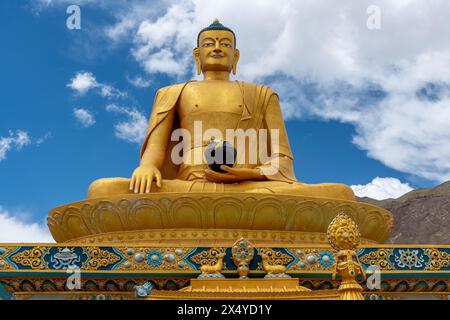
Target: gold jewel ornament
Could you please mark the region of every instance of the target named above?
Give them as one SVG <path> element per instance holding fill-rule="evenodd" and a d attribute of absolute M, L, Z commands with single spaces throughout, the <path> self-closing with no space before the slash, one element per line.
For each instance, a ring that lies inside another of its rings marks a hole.
<path fill-rule="evenodd" d="M 362 275 L 362 280 L 366 279 L 365 271 L 360 262 L 355 251 L 360 242 L 360 233 L 357 225 L 352 219 L 343 213 L 339 213 L 333 220 L 329 226 L 327 232 L 328 241 L 332 247 L 338 251 L 336 258 L 335 267 L 332 278 L 334 281 L 337 275 L 341 275 L 342 281 L 338 289 L 341 294 L 340 300 L 363 300 L 364 298 L 362 294 L 363 289 L 356 279 L 358 275 Z"/>
<path fill-rule="evenodd" d="M 249 265 L 253 259 L 255 250 L 252 244 L 251 244 L 244 238 L 240 238 L 232 247 L 232 258 L 237 267 L 238 273 L 241 279 L 247 279 L 249 271 Z"/>
<path fill-rule="evenodd" d="M 339 213 L 332 221 L 329 226 L 327 232 L 328 241 L 333 248 L 337 250 L 355 250 L 360 243 L 361 236 L 358 227 L 354 221 L 349 217 L 343 213 Z"/>

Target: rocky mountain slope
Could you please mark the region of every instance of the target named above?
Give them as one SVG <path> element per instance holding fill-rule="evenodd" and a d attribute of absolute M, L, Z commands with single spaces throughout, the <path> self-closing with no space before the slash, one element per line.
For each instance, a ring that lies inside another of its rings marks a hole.
<path fill-rule="evenodd" d="M 394 216 L 394 228 L 388 243 L 421 244 L 450 244 L 450 181 L 433 188 L 427 188 L 417 189 L 410 192 L 397 199 L 389 199 L 380 201 L 369 198 L 358 198 L 358 201 L 366 202 L 389 210 Z"/>

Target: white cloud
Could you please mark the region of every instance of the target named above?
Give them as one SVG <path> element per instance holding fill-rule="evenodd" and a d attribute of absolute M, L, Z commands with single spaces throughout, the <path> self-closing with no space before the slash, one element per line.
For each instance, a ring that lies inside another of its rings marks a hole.
<path fill-rule="evenodd" d="M 75 91 L 82 96 L 91 90 L 95 90 L 99 94 L 104 97 L 111 98 L 123 98 L 127 96 L 127 94 L 109 85 L 98 82 L 96 78 L 91 72 L 83 71 L 79 71 L 70 80 L 67 86 Z"/>
<path fill-rule="evenodd" d="M 37 139 L 33 142 L 35 145 L 39 145 L 43 143 L 52 136 L 51 132 L 47 132 L 45 135 Z"/>
<path fill-rule="evenodd" d="M 101 84 L 100 87 L 100 92 L 103 97 L 109 97 L 107 98 L 116 97 L 126 97 L 127 95 L 126 93 L 119 90 L 111 86 L 103 84 Z"/>
<path fill-rule="evenodd" d="M 75 74 L 75 75 L 67 86 L 76 91 L 81 95 L 82 95 L 89 91 L 90 90 L 99 86 L 95 77 L 92 73 L 88 72 L 79 72 Z"/>
<path fill-rule="evenodd" d="M 127 78 L 126 78 L 129 83 L 138 88 L 146 88 L 150 86 L 152 82 L 151 80 L 143 78 L 142 76 L 137 76 L 133 78 L 131 78 L 127 76 Z"/>
<path fill-rule="evenodd" d="M 170 75 L 175 75 L 180 77 L 187 74 L 192 68 L 191 56 L 190 54 L 195 44 L 195 33 L 199 28 L 199 24 L 195 19 L 192 2 L 188 1 L 183 1 L 173 5 L 168 8 L 166 14 L 153 21 L 145 20 L 141 23 L 137 31 L 135 41 L 136 45 L 133 50 L 133 54 L 136 59 L 144 68 L 149 73 L 166 73 Z"/>
<path fill-rule="evenodd" d="M 365 185 L 352 185 L 351 187 L 355 193 L 359 197 L 369 197 L 373 199 L 379 200 L 390 199 L 390 198 L 395 199 L 413 190 L 408 183 L 403 183 L 399 180 L 395 178 L 383 178 L 377 177 L 369 183 Z"/>
<path fill-rule="evenodd" d="M 96 121 L 94 116 L 93 113 L 86 109 L 80 108 L 73 108 L 73 113 L 75 117 L 80 123 L 84 128 L 90 127 L 94 125 Z"/>
<path fill-rule="evenodd" d="M 133 38 L 132 36 L 141 22 L 146 19 L 153 16 L 157 16 L 161 14 L 165 6 L 171 1 L 163 0 L 142 0 L 129 3 L 118 3 L 114 6 L 118 9 L 113 11 L 116 19 L 115 24 L 104 27 L 104 32 L 109 39 L 115 42 L 122 41 L 127 41 Z M 124 6 L 119 8 L 119 6 Z"/>
<path fill-rule="evenodd" d="M 141 0 L 137 1 L 109 0 L 79 0 L 75 1 L 71 0 L 29 0 L 28 5 L 32 12 L 39 14 L 45 10 L 53 8 L 58 8 L 75 4 L 80 6 L 83 20 L 83 10 L 88 7 L 93 7 L 102 9 L 113 17 L 114 24 L 103 26 L 101 28 L 106 37 L 114 42 L 123 41 L 129 41 L 136 28 L 144 19 L 161 14 L 167 5 L 172 0 Z"/>
<path fill-rule="evenodd" d="M 38 223 L 29 223 L 21 219 L 22 213 L 15 214 L 6 210 L 0 206 L 0 243 L 45 243 L 54 242 L 54 241 L 47 227 Z"/>
<path fill-rule="evenodd" d="M 9 132 L 9 136 L 4 137 L 0 137 L 0 162 L 6 159 L 6 154 L 13 149 L 17 150 L 21 150 L 23 147 L 28 145 L 32 143 L 30 138 L 27 132 L 21 130 L 17 130 L 15 133 L 12 131 Z"/>
<path fill-rule="evenodd" d="M 99 5 L 104 5 L 108 3 L 111 4 L 121 0 L 79 0 L 75 1 L 71 0 L 29 0 L 28 5 L 34 13 L 39 14 L 43 11 L 52 7 L 65 5 L 69 6 L 75 4 L 81 6 L 89 5 L 93 4 L 98 6 Z"/>
<path fill-rule="evenodd" d="M 126 115 L 127 120 L 118 123 L 114 125 L 114 129 L 116 137 L 125 141 L 133 143 L 142 144 L 145 137 L 146 132 L 148 125 L 148 121 L 146 117 L 141 112 L 134 108 L 128 108 L 115 105 L 111 104 L 106 107 L 106 110 L 109 112 L 117 113 Z"/>
<path fill-rule="evenodd" d="M 13 150 L 18 151 L 22 150 L 23 147 L 31 145 L 38 146 L 43 143 L 52 135 L 49 131 L 43 136 L 39 138 L 31 138 L 28 132 L 22 130 L 18 130 L 14 131 L 10 130 L 8 136 L 0 137 L 0 162 L 6 159 L 7 153 Z"/>

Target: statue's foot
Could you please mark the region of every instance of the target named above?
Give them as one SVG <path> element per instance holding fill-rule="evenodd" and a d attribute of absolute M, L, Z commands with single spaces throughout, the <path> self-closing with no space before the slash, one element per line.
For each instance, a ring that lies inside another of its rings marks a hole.
<path fill-rule="evenodd" d="M 88 189 L 88 193 L 87 195 L 88 199 L 106 197 L 113 195 L 126 194 L 131 194 L 134 192 L 129 189 L 130 183 L 130 179 L 124 178 L 102 178 L 104 179 L 99 179 L 92 182 Z"/>
<path fill-rule="evenodd" d="M 344 200 L 355 201 L 355 196 L 353 190 L 349 186 L 342 184 L 333 183 L 311 184 L 296 183 L 290 187 L 282 186 L 284 187 L 275 188 L 274 191 L 278 193 L 297 195 L 309 197 L 317 197 L 339 199 Z"/>
<path fill-rule="evenodd" d="M 134 190 L 130 190 L 130 179 L 126 178 L 103 178 L 93 181 L 88 189 L 88 199 L 108 197 L 110 196 L 128 194 L 135 194 Z M 189 181 L 177 180 L 163 180 L 161 188 L 158 188 L 155 182 L 152 183 L 149 193 L 159 193 L 164 192 L 168 193 L 173 192 L 190 192 L 193 182 Z"/>
<path fill-rule="evenodd" d="M 235 186 L 231 185 L 227 189 L 234 189 L 239 192 L 256 193 L 263 193 L 280 194 L 310 197 L 330 198 L 344 200 L 355 201 L 355 196 L 353 191 L 348 185 L 333 183 L 311 184 L 298 183 L 292 183 L 273 181 L 269 181 L 257 182 L 247 181 Z"/>

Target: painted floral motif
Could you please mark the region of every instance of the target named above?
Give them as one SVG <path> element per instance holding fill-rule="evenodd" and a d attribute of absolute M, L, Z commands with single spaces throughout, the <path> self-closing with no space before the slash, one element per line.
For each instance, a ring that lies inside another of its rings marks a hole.
<path fill-rule="evenodd" d="M 217 263 L 217 258 L 219 254 L 225 252 L 226 248 L 213 248 L 209 250 L 204 250 L 191 256 L 190 260 L 200 266 L 203 265 L 212 265 L 216 263 Z M 224 270 L 226 269 L 225 267 Z"/>
<path fill-rule="evenodd" d="M 114 253 L 107 250 L 104 250 L 98 247 L 86 247 L 85 252 L 89 254 L 89 258 L 84 267 L 85 270 L 98 270 L 101 268 L 107 268 L 113 266 L 121 260 L 120 256 Z"/>
<path fill-rule="evenodd" d="M 28 249 L 22 251 L 20 247 L 15 251 L 11 252 L 10 258 L 12 262 L 19 266 L 25 267 L 26 268 L 30 268 L 34 270 L 40 270 L 45 268 L 44 264 L 42 263 L 42 259 L 48 250 L 44 247 L 35 247 Z"/>
<path fill-rule="evenodd" d="M 162 264 L 162 260 L 163 260 L 162 254 L 158 251 L 153 251 L 149 253 L 148 252 L 147 258 L 149 266 L 156 267 Z"/>
<path fill-rule="evenodd" d="M 60 249 L 58 249 L 58 252 L 52 256 L 50 260 L 53 265 L 53 268 L 57 270 L 62 269 L 71 269 L 79 267 L 80 262 L 82 258 L 75 253 L 73 247 L 72 249 L 66 248 Z"/>
<path fill-rule="evenodd" d="M 327 251 L 324 251 L 319 254 L 319 262 L 322 266 L 327 267 L 333 265 L 334 261 L 334 259 L 333 254 Z"/>
<path fill-rule="evenodd" d="M 409 250 L 411 249 L 403 250 L 402 249 L 398 251 L 400 253 L 397 255 L 395 255 L 395 261 L 398 265 L 398 267 L 403 268 L 407 268 L 411 270 L 413 268 L 419 268 L 423 267 L 424 260 L 423 255 L 419 255 L 419 250 Z"/>

